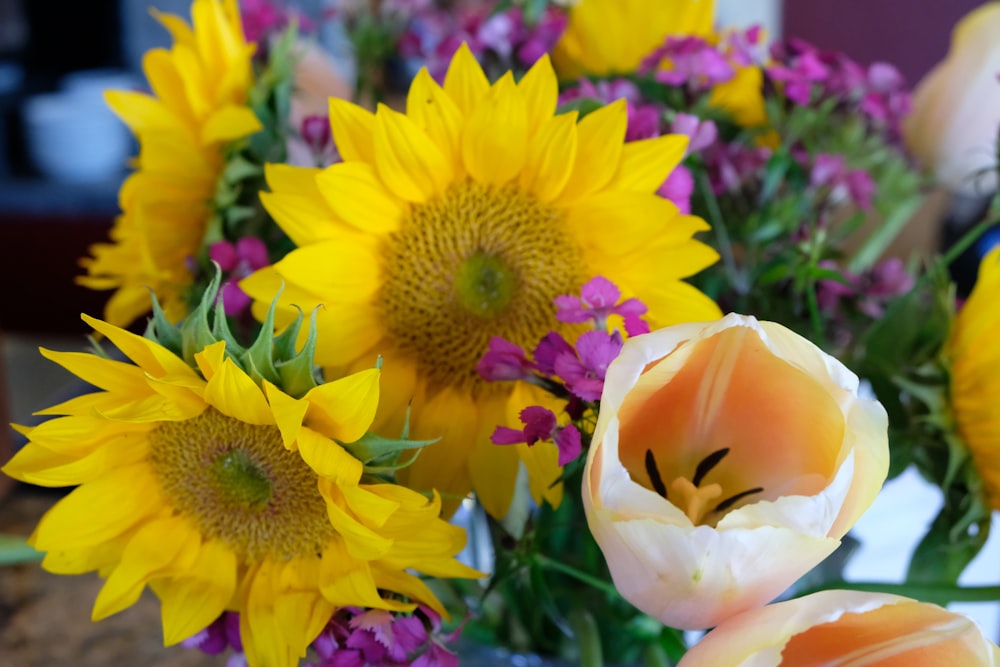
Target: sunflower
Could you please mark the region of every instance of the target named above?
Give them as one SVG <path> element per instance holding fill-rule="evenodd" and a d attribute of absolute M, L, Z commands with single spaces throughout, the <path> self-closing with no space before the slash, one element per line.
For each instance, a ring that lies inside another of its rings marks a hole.
<path fill-rule="evenodd" d="M 582 0 L 569 10 L 568 23 L 565 31 L 553 50 L 553 63 L 563 79 L 574 79 L 584 75 L 596 76 L 631 75 L 650 54 L 663 44 L 668 37 L 699 37 L 716 44 L 722 37 L 714 31 L 715 0 Z M 710 106 L 730 112 L 737 123 L 745 127 L 756 127 L 766 121 L 762 91 L 763 73 L 757 66 L 738 66 L 732 79 L 713 88 L 709 98 Z"/>
<path fill-rule="evenodd" d="M 262 125 L 245 103 L 253 81 L 251 62 L 254 46 L 244 39 L 236 0 L 194 0 L 191 11 L 193 28 L 175 15 L 155 14 L 172 35 L 173 48 L 148 51 L 142 64 L 153 93 L 114 91 L 106 93 L 107 103 L 137 136 L 140 146 L 135 172 L 126 179 L 118 195 L 122 211 L 111 230 L 111 243 L 95 244 L 91 249 L 92 257 L 81 260 L 88 273 L 77 280 L 92 289 L 115 289 L 104 310 L 107 321 L 123 327 L 149 310 L 148 290 L 153 289 L 174 321 L 185 314 L 183 297 L 193 278 L 188 262 L 198 251 L 212 212 L 210 204 L 224 165 L 223 150 L 228 144 L 258 131 Z"/>
<path fill-rule="evenodd" d="M 373 367 L 294 395 L 245 368 L 260 369 L 283 385 L 306 386 L 293 378 L 300 361 L 270 358 L 270 337 L 239 353 L 229 334 L 197 346 L 208 327 L 163 336 L 192 359 L 188 363 L 171 347 L 84 315 L 84 320 L 116 346 L 129 361 L 119 361 L 95 354 L 42 351 L 43 355 L 99 389 L 41 412 L 58 416 L 32 428 L 20 428 L 30 441 L 2 470 L 24 482 L 48 486 L 78 485 L 41 519 L 29 542 L 46 554 L 42 566 L 53 573 L 74 574 L 96 571 L 106 579 L 92 610 L 96 621 L 133 605 L 147 584 L 161 599 L 164 642 L 170 646 L 202 630 L 227 610 L 239 612 L 243 645 L 251 666 L 280 667 L 296 663 L 339 606 L 410 610 L 419 602 L 445 613 L 438 599 L 412 571 L 437 576 L 479 576 L 452 558 L 464 546 L 464 532 L 440 519 L 440 496 L 427 497 L 392 483 L 379 483 L 350 451 L 372 422 L 379 396 L 380 372 Z"/>
<path fill-rule="evenodd" d="M 994 509 L 1000 509 L 1000 413 L 997 409 L 997 398 L 1000 394 L 1000 348 L 997 344 L 996 333 L 1000 328 L 1000 310 L 995 305 L 1000 292 L 1000 248 L 995 248 L 984 257 L 980 265 L 978 279 L 971 294 L 957 315 L 946 348 L 946 356 L 950 363 L 950 402 L 959 434 L 971 453 L 976 468 L 984 482 L 989 502 Z"/>
<path fill-rule="evenodd" d="M 626 125 L 625 104 L 616 103 L 578 119 L 576 112 L 556 115 L 557 83 L 548 58 L 543 58 L 516 84 L 510 72 L 492 85 L 464 45 L 453 59 L 442 88 L 422 69 L 409 90 L 405 115 L 380 105 L 375 114 L 342 100 L 330 100 L 331 130 L 344 161 L 322 170 L 269 165 L 267 176 L 272 192 L 261 195 L 267 209 L 298 247 L 281 261 L 245 279 L 240 286 L 255 299 L 258 317 L 280 285 L 286 285 L 279 304 L 290 318 L 297 307 L 315 309 L 328 336 L 317 343 L 317 364 L 329 369 L 354 369 L 377 352 L 385 357 L 386 383 L 376 427 L 395 427 L 411 405 L 415 438 L 439 438 L 404 473 L 412 489 L 438 488 L 453 502 L 474 489 L 489 512 L 502 517 L 510 504 L 521 458 L 527 467 L 534 497 L 560 502 L 558 452 L 554 444 L 497 448 L 488 439 L 497 424 L 516 423 L 520 408 L 543 401 L 542 392 L 484 382 L 474 370 L 492 335 L 501 336 L 521 346 L 532 346 L 551 329 L 562 327 L 554 318 L 553 297 L 578 291 L 585 281 L 599 273 L 646 302 L 653 325 L 719 317 L 719 309 L 709 298 L 680 280 L 715 262 L 717 254 L 691 236 L 708 228 L 702 219 L 685 215 L 653 193 L 684 154 L 686 139 L 673 135 L 623 145 Z"/>

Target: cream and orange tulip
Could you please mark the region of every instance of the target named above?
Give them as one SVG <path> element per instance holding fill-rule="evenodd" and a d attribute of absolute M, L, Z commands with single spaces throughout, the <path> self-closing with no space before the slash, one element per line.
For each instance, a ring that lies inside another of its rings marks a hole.
<path fill-rule="evenodd" d="M 968 195 L 986 195 L 997 190 L 997 143 L 1000 132 L 1000 42 L 1000 2 L 989 2 L 973 10 L 955 26 L 948 55 L 917 86 L 912 97 L 913 111 L 904 123 L 904 135 L 907 146 L 924 168 L 934 172 L 937 178 L 950 189 Z"/>
<path fill-rule="evenodd" d="M 830 590 L 752 610 L 730 619 L 710 632 L 684 656 L 677 667 L 814 667 L 819 665 L 838 666 L 927 667 L 945 665 L 968 667 L 986 667 L 1000 664 L 1000 649 L 984 637 L 979 628 L 968 618 L 938 606 L 894 595 L 838 590 Z"/>
<path fill-rule="evenodd" d="M 604 555 L 617 589 L 635 606 L 669 626 L 686 629 L 706 629 L 737 613 L 768 603 L 832 552 L 879 492 L 888 470 L 887 416 L 880 403 L 858 397 L 859 378 L 810 342 L 779 325 L 733 314 L 715 322 L 682 324 L 632 338 L 608 369 L 598 422 L 584 473 L 583 500 L 590 528 Z"/>

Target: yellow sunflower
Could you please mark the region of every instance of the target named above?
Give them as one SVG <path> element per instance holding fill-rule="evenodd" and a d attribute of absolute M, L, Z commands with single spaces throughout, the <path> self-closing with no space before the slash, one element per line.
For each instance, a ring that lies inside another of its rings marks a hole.
<path fill-rule="evenodd" d="M 553 63 L 563 79 L 574 79 L 584 75 L 608 76 L 633 74 L 645 58 L 662 45 L 667 37 L 698 36 L 714 44 L 721 38 L 714 30 L 715 0 L 582 0 L 569 10 L 567 28 L 553 50 Z M 762 125 L 766 119 L 762 93 L 763 73 L 757 66 L 739 66 L 732 80 L 714 87 L 710 94 L 710 105 L 731 113 L 737 123 L 745 127 Z"/>
<path fill-rule="evenodd" d="M 970 450 L 976 468 L 984 482 L 990 505 L 995 509 L 1000 509 L 1000 411 L 996 408 L 1000 394 L 1000 347 L 997 343 L 997 333 L 1000 329 L 1000 311 L 995 304 L 1000 296 L 1000 248 L 994 248 L 982 260 L 976 285 L 956 317 L 946 348 L 946 354 L 951 366 L 950 401 L 959 434 Z"/>
<path fill-rule="evenodd" d="M 225 610 L 239 612 L 243 644 L 250 666 L 281 667 L 295 665 L 338 607 L 347 605 L 405 611 L 421 601 L 444 614 L 441 604 L 414 572 L 446 577 L 479 576 L 452 558 L 464 546 L 464 532 L 440 519 L 440 501 L 391 483 L 375 483 L 362 462 L 346 451 L 368 430 L 378 404 L 380 372 L 372 368 L 314 387 L 296 398 L 266 379 L 255 380 L 241 367 L 289 369 L 288 364 L 238 363 L 224 340 L 198 347 L 183 343 L 196 369 L 168 347 L 85 315 L 84 320 L 115 344 L 130 361 L 118 361 L 93 354 L 41 351 L 44 355 L 99 389 L 41 412 L 61 416 L 23 430 L 30 441 L 2 470 L 25 482 L 47 486 L 80 485 L 44 515 L 29 542 L 46 554 L 42 567 L 54 573 L 77 574 L 96 570 L 106 580 L 94 604 L 94 621 L 131 607 L 147 584 L 161 599 L 164 642 L 170 646 L 205 628 Z"/>
<path fill-rule="evenodd" d="M 415 437 L 442 439 L 424 450 L 404 478 L 413 489 L 439 488 L 453 502 L 474 489 L 489 512 L 502 517 L 511 501 L 521 457 L 528 469 L 533 496 L 559 503 L 557 451 L 554 445 L 497 447 L 488 438 L 497 424 L 516 423 L 519 409 L 544 400 L 540 391 L 483 382 L 474 369 L 491 336 L 501 336 L 529 349 L 552 328 L 567 330 L 555 320 L 552 299 L 573 292 L 598 273 L 617 283 L 625 295 L 645 300 L 654 326 L 719 317 L 717 305 L 681 279 L 713 263 L 718 255 L 691 235 L 709 228 L 701 218 L 680 215 L 674 204 L 653 194 L 684 153 L 686 138 L 672 136 L 625 144 L 626 108 L 619 102 L 578 119 L 576 112 L 556 115 L 557 81 L 547 57 L 540 60 L 517 84 L 509 73 L 492 85 L 464 45 L 453 59 L 442 88 L 423 69 L 413 81 L 403 114 L 381 105 L 374 114 L 341 99 L 329 102 L 333 135 L 344 161 L 322 170 L 269 165 L 267 176 L 272 192 L 261 195 L 267 209 L 298 247 L 281 261 L 245 279 L 240 286 L 255 299 L 258 316 L 282 283 L 286 287 L 279 304 L 291 318 L 295 307 L 314 309 L 327 336 L 318 342 L 316 363 L 329 369 L 355 369 L 377 353 L 385 356 L 386 382 L 376 426 L 395 429 L 411 403 Z"/>
<path fill-rule="evenodd" d="M 193 277 L 187 262 L 197 253 L 211 214 L 210 206 L 223 165 L 223 147 L 261 129 L 261 124 L 246 103 L 253 79 L 250 60 L 255 47 L 244 39 L 236 0 L 194 0 L 191 8 L 193 28 L 175 15 L 155 14 L 173 37 L 172 49 L 153 49 L 145 55 L 143 66 L 153 94 L 121 91 L 107 92 L 106 101 L 138 138 L 140 149 L 135 172 L 125 180 L 118 197 L 122 211 L 111 232 L 111 243 L 92 246 L 92 257 L 81 262 L 89 274 L 78 281 L 93 289 L 115 289 L 104 311 L 107 321 L 123 327 L 149 310 L 148 290 L 153 289 L 174 321 L 184 315 L 183 296 Z"/>

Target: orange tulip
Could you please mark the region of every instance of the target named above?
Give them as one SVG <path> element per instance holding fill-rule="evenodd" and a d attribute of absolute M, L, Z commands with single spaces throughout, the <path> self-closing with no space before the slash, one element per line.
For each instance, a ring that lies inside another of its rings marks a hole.
<path fill-rule="evenodd" d="M 709 633 L 684 656 L 677 667 L 731 667 L 741 666 L 766 667 L 804 667 L 833 666 L 927 667 L 944 665 L 982 667 L 1000 664 L 1000 649 L 984 637 L 978 627 L 968 618 L 935 605 L 893 595 L 830 590 L 749 611 L 728 620 Z"/>
<path fill-rule="evenodd" d="M 918 85 L 913 96 L 913 111 L 904 124 L 904 134 L 907 146 L 923 167 L 934 171 L 939 180 L 953 190 L 970 195 L 990 194 L 997 189 L 997 142 L 1000 131 L 1000 83 L 997 79 L 1000 68 L 1000 2 L 989 2 L 970 12 L 954 28 L 949 54 Z"/>
<path fill-rule="evenodd" d="M 887 416 L 880 403 L 857 397 L 858 378 L 810 342 L 779 325 L 730 314 L 717 322 L 679 325 L 630 339 L 607 373 L 600 414 L 585 470 L 583 499 L 591 531 L 603 551 L 618 591 L 639 609 L 673 627 L 693 630 L 711 627 L 733 614 L 767 603 L 832 552 L 847 531 L 872 502 L 888 474 Z"/>

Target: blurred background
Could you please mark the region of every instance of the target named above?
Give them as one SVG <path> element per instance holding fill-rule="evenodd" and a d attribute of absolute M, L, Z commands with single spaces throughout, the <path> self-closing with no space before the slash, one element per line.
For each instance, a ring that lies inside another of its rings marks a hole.
<path fill-rule="evenodd" d="M 65 389 L 66 373 L 36 354 L 39 345 L 57 349 L 80 349 L 87 330 L 78 315 L 82 312 L 100 315 L 107 294 L 83 289 L 73 281 L 80 272 L 78 262 L 91 244 L 105 240 L 118 209 L 117 192 L 137 147 L 125 128 L 103 103 L 103 89 L 143 89 L 141 57 L 151 47 L 169 45 L 167 33 L 150 15 L 150 7 L 186 16 L 189 0 L 96 0 L 92 2 L 43 2 L 36 0 L 0 0 L 0 321 L 0 422 L 30 423 L 32 410 L 57 401 Z M 910 0 L 717 0 L 722 24 L 764 24 L 771 39 L 789 35 L 806 39 L 822 49 L 844 51 L 861 64 L 884 60 L 895 64 L 911 88 L 947 51 L 951 28 L 962 15 L 981 3 L 974 0 L 923 0 L 917 10 Z M 344 53 L 343 36 L 333 25 L 322 27 L 319 41 L 333 54 Z M 325 0 L 299 0 L 293 5 L 322 25 Z M 5 460 L 17 445 L 14 432 L 0 429 L 0 462 Z M 933 213 L 920 242 L 936 244 L 942 231 Z M 0 637 L 9 632 L 13 611 L 0 604 Z M 912 545 L 889 543 L 884 558 L 903 553 L 902 563 Z M 11 527 L 4 523 L 4 505 L 0 498 L 0 533 Z M 995 582 L 995 562 L 987 575 Z M 350 77 L 350 64 L 345 62 L 345 75 Z M 13 598 L 0 590 L 0 600 Z M 990 623 L 995 629 L 1000 623 L 995 616 Z M 890 515 L 900 507 L 889 505 Z"/>

